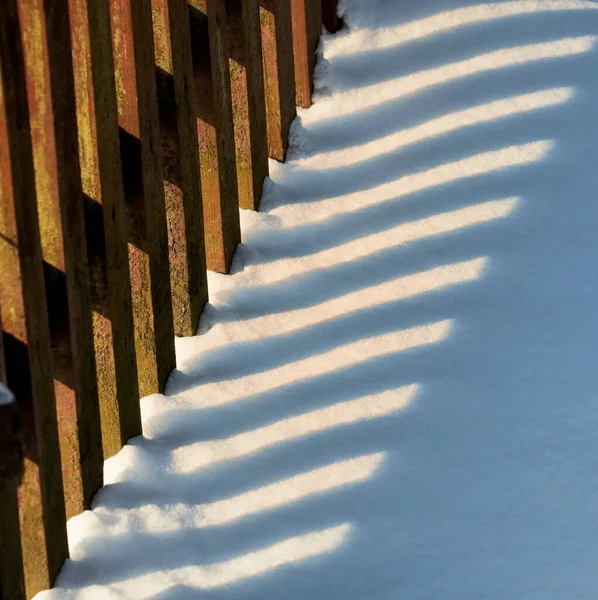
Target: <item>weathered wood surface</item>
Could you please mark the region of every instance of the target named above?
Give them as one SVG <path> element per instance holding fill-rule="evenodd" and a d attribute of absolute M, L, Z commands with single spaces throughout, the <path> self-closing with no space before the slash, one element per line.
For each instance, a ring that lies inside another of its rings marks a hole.
<path fill-rule="evenodd" d="M 16 0 L 5 0 L 0 21 L 0 178 L 2 195 L 0 205 L 0 298 L 9 387 L 16 393 L 24 431 L 24 445 L 27 458 L 19 502 L 26 592 L 29 598 L 38 591 L 51 586 L 68 552 L 65 512 L 52 366 L 52 358 L 49 323 L 46 305 L 42 256 L 36 198 L 34 161 L 29 116 L 26 81 L 17 5 Z"/>
<path fill-rule="evenodd" d="M 32 133 L 41 239 L 53 356 L 53 373 L 58 415 L 67 516 L 73 516 L 89 508 L 93 496 L 103 483 L 103 461 L 93 338 L 93 327 L 81 180 L 77 150 L 78 138 L 70 37 L 70 27 L 67 0 L 22 0 L 19 4 L 22 37 L 24 41 L 26 74 Z"/>
<path fill-rule="evenodd" d="M 239 207 L 229 61 L 229 49 L 227 35 L 227 24 L 224 0 L 193 0 L 190 4 L 190 22 L 195 84 L 197 122 L 200 152 L 200 167 L 202 191 L 207 268 L 220 273 L 228 273 L 236 247 L 240 241 Z"/>
<path fill-rule="evenodd" d="M 94 305 L 94 331 L 103 443 L 105 458 L 114 455 L 128 439 L 141 433 L 139 399 L 127 237 L 127 226 L 121 161 L 115 77 L 110 22 L 109 0 L 69 0 L 70 5 L 79 138 L 79 148 L 86 213 L 88 252 L 92 282 L 92 298 Z"/>
<path fill-rule="evenodd" d="M 116 76 L 122 164 L 128 221 L 129 261 L 130 265 L 138 377 L 141 396 L 162 392 L 168 375 L 176 365 L 168 251 L 168 242 L 158 103 L 155 68 L 151 3 L 128 0 L 111 0 L 110 5 Z"/>
<path fill-rule="evenodd" d="M 262 55 L 259 0 L 226 0 L 226 5 L 230 52 L 232 104 L 233 110 L 238 186 L 240 208 L 258 210 L 264 180 L 268 175 L 268 161 L 266 117 Z"/>
<path fill-rule="evenodd" d="M 290 126 L 296 114 L 295 98 L 296 94 L 294 66 L 292 17 L 290 0 L 260 0 L 260 20 L 261 26 L 267 124 L 268 148 L 269 156 L 279 161 L 284 161 L 288 147 L 288 137 Z"/>
<path fill-rule="evenodd" d="M 195 109 L 193 69 L 189 31 L 189 12 L 187 0 L 152 0 L 157 83 L 164 164 L 164 188 L 168 229 L 170 273 L 175 334 L 179 336 L 190 336 L 196 333 L 201 313 L 208 300 L 208 292 L 203 223 L 203 212 L 199 165 L 199 147 Z"/>
<path fill-rule="evenodd" d="M 322 9 L 321 0 L 291 0 L 292 11 L 293 39 L 294 62 L 296 89 L 296 104 L 307 109 L 312 104 L 313 82 L 313 73 L 316 62 L 316 52 L 322 25 Z"/>

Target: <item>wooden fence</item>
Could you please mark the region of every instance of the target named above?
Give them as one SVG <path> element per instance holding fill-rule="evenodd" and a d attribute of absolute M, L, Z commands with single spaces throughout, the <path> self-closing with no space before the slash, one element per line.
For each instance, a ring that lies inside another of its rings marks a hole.
<path fill-rule="evenodd" d="M 206 268 L 226 274 L 240 238 L 239 207 L 257 210 L 269 158 L 285 160 L 289 127 L 299 106 L 310 106 L 315 52 L 323 22 L 331 31 L 336 28 L 336 0 L 2 0 L 0 7 L 0 308 L 0 377 L 15 394 L 25 459 L 22 477 L 14 469 L 20 458 L 12 439 L 15 419 L 7 405 L 0 409 L 0 600 L 29 598 L 52 585 L 68 553 L 66 519 L 88 508 L 102 482 L 103 460 L 115 454 L 130 437 L 141 434 L 139 397 L 161 391 L 175 363 L 174 338 L 194 334 L 208 295 Z"/>

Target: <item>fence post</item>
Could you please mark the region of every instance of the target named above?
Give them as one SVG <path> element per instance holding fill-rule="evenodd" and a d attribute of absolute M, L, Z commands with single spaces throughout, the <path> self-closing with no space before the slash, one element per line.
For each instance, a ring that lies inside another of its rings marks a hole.
<path fill-rule="evenodd" d="M 200 154 L 200 167 L 203 202 L 207 268 L 220 273 L 228 273 L 236 247 L 240 240 L 239 208 L 232 109 L 226 14 L 223 0 L 193 0 L 190 5 L 191 37 L 195 83 L 196 105 Z"/>
<path fill-rule="evenodd" d="M 79 144 L 86 214 L 88 254 L 92 279 L 92 299 L 94 303 L 94 331 L 103 443 L 105 458 L 115 454 L 129 438 L 141 433 L 138 383 L 134 339 L 133 316 L 127 242 L 127 231 L 119 137 L 117 104 L 108 0 L 68 0 L 70 4 Z"/>
<path fill-rule="evenodd" d="M 21 507 L 21 524 L 26 590 L 28 596 L 51 586 L 68 554 L 65 510 L 53 380 L 51 346 L 45 295 L 35 184 L 35 177 L 24 65 L 16 0 L 6 0 L 3 4 L 0 32 L 0 176 L 2 194 L 0 206 L 0 299 L 9 385 L 16 394 L 26 431 L 25 446 L 27 460 L 22 487 L 24 501 Z"/>
<path fill-rule="evenodd" d="M 92 497 L 101 486 L 103 479 L 103 461 L 93 338 L 93 330 L 80 168 L 77 153 L 77 129 L 68 8 L 68 0 L 22 0 L 19 4 L 21 35 L 24 41 L 25 65 L 36 176 L 37 201 L 53 357 L 54 386 L 57 405 L 67 517 L 76 515 L 90 507 Z"/>
<path fill-rule="evenodd" d="M 294 63 L 296 87 L 296 101 L 299 106 L 307 108 L 312 105 L 313 79 L 313 74 L 316 61 L 316 53 L 322 26 L 322 9 L 321 0 L 291 0 L 293 29 Z"/>
<path fill-rule="evenodd" d="M 128 0 L 110 0 L 113 46 L 116 75 L 122 165 L 129 231 L 129 251 L 138 377 L 141 396 L 162 392 L 169 373 L 176 367 L 172 303 L 170 281 L 168 240 L 161 154 L 161 140 L 155 71 L 151 3 Z"/>
<path fill-rule="evenodd" d="M 296 94 L 294 68 L 292 20 L 290 0 L 260 0 L 260 16 L 265 87 L 268 144 L 269 156 L 279 161 L 284 161 L 288 147 L 289 128 L 296 115 L 296 107 L 295 98 Z"/>
<path fill-rule="evenodd" d="M 261 38 L 259 0 L 226 0 L 226 6 L 231 58 L 231 82 L 239 198 L 240 208 L 258 210 L 264 180 L 268 173 L 267 137 Z"/>
<path fill-rule="evenodd" d="M 179 336 L 190 336 L 196 333 L 201 313 L 208 300 L 208 290 L 205 252 L 202 197 L 199 168 L 199 146 L 194 105 L 194 87 L 190 37 L 189 12 L 187 0 L 152 0 L 154 38 L 161 133 L 164 165 L 164 185 L 168 226 L 170 272 L 175 333 Z"/>

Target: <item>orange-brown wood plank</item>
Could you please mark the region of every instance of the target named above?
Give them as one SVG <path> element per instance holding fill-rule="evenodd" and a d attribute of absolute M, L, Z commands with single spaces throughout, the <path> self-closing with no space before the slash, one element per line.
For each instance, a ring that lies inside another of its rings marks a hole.
<path fill-rule="evenodd" d="M 94 308 L 94 333 L 104 455 L 108 457 L 116 453 L 129 438 L 141 434 L 141 426 L 127 239 L 127 227 L 120 148 L 116 91 L 110 22 L 109 0 L 69 0 L 72 35 L 80 158 L 85 201 L 88 254 L 92 284 L 92 300 Z"/>
<path fill-rule="evenodd" d="M 23 429 L 26 458 L 25 472 L 19 495 L 21 528 L 27 598 L 51 585 L 68 554 L 65 512 L 52 366 L 50 335 L 45 295 L 39 227 L 36 201 L 35 176 L 24 65 L 16 0 L 6 0 L 3 5 L 0 27 L 0 182 L 1 189 L 0 217 L 0 299 L 9 385 L 17 397 Z"/>
<path fill-rule="evenodd" d="M 226 0 L 226 7 L 231 58 L 230 62 L 232 99 L 234 122 L 237 171 L 239 196 L 240 208 L 258 210 L 264 178 L 268 175 L 267 137 L 261 38 L 259 0 Z"/>
<path fill-rule="evenodd" d="M 296 114 L 296 92 L 294 66 L 293 41 L 291 6 L 290 0 L 260 0 L 260 13 L 267 122 L 268 150 L 269 156 L 279 161 L 284 161 L 288 147 L 289 128 Z"/>
<path fill-rule="evenodd" d="M 323 23 L 326 28 L 330 33 L 334 33 L 338 31 L 339 25 L 339 20 L 337 10 L 337 0 L 321 0 L 322 6 L 322 19 Z"/>
<path fill-rule="evenodd" d="M 200 165 L 203 205 L 207 268 L 220 273 L 228 273 L 235 250 L 240 240 L 239 208 L 229 62 L 226 13 L 223 0 L 191 0 L 190 5 L 190 23 L 196 98 L 196 108 L 200 155 Z"/>
<path fill-rule="evenodd" d="M 188 0 L 152 0 L 157 81 L 164 167 L 164 188 L 168 229 L 170 271 L 175 333 L 180 336 L 190 336 L 196 333 L 201 313 L 208 300 L 208 290 L 205 253 L 202 200 L 200 177 L 198 136 L 194 105 L 194 86 L 189 23 Z"/>
<path fill-rule="evenodd" d="M 89 508 L 93 496 L 103 483 L 103 460 L 93 337 L 93 330 L 81 179 L 77 149 L 77 126 L 71 51 L 68 0 L 20 0 L 19 5 L 22 38 L 24 42 L 27 84 L 31 123 L 42 250 L 52 344 L 54 383 L 57 405 L 67 517 L 73 516 Z"/>
<path fill-rule="evenodd" d="M 115 62 L 122 162 L 129 231 L 129 249 L 139 390 L 142 396 L 162 392 L 168 375 L 175 367 L 174 331 L 170 281 L 168 241 L 157 90 L 156 85 L 151 3 L 128 0 L 110 0 L 114 57 Z"/>
<path fill-rule="evenodd" d="M 322 19 L 322 9 L 321 0 L 291 0 L 292 12 L 294 56 L 294 61 L 296 88 L 296 101 L 299 106 L 307 108 L 312 105 L 313 81 L 313 74 L 316 61 L 316 52 L 321 31 Z"/>

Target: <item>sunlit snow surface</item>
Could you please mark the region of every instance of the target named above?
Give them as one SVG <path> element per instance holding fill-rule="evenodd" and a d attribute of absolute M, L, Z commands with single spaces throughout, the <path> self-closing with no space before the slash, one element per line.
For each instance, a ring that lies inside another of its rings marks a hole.
<path fill-rule="evenodd" d="M 135 439 L 105 466 L 107 486 L 97 495 L 94 510 L 69 521 L 71 555 L 53 591 L 40 594 L 37 600 L 189 600 L 193 599 L 310 600 L 574 600 L 598 598 L 598 3 L 586 1 L 348 0 L 341 4 L 346 27 L 321 42 L 315 105 L 295 119 L 288 163 L 272 163 L 260 213 L 242 211 L 243 239 L 230 277 L 210 274 L 211 297 L 197 337 L 177 340 L 178 368 L 169 379 L 167 393 L 142 400 L 145 437 Z"/>

